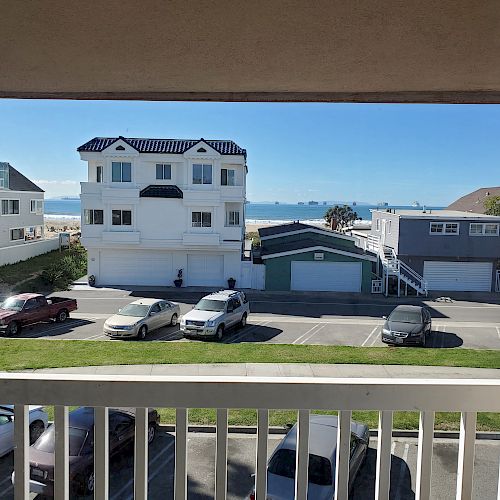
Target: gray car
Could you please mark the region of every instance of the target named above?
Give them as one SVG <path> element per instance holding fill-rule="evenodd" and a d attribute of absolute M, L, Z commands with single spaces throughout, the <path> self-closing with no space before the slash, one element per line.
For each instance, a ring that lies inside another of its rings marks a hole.
<path fill-rule="evenodd" d="M 338 420 L 336 416 L 322 415 L 310 415 L 308 486 L 308 498 L 312 500 L 331 500 L 335 495 L 335 473 L 337 438 Z M 275 450 L 269 460 L 267 468 L 268 500 L 294 500 L 296 456 L 297 425 L 294 425 Z M 351 422 L 351 431 L 350 464 L 349 488 L 351 489 L 356 476 L 365 459 L 369 443 L 369 428 L 363 424 Z M 250 495 L 251 500 L 255 497 L 253 491 Z"/>
<path fill-rule="evenodd" d="M 381 339 L 383 343 L 405 345 L 420 345 L 425 347 L 429 336 L 432 330 L 432 324 L 430 312 L 425 308 L 420 306 L 406 305 L 398 305 L 387 318 L 383 327 Z"/>

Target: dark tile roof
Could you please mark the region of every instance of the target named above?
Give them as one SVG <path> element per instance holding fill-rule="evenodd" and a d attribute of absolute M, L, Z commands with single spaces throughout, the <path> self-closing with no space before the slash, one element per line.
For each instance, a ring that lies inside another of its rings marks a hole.
<path fill-rule="evenodd" d="M 39 187 L 9 164 L 10 163 L 4 162 L 0 162 L 0 165 L 3 167 L 7 166 L 9 169 L 9 189 L 15 191 L 40 192 L 44 192 L 44 190 Z"/>
<path fill-rule="evenodd" d="M 496 187 L 491 187 L 481 188 L 460 198 L 447 207 L 446 210 L 451 210 L 464 211 L 481 214 L 485 214 L 484 202 L 488 197 L 495 196 L 500 196 L 500 186 Z"/>
<path fill-rule="evenodd" d="M 299 240 L 287 242 L 278 245 L 274 244 L 268 248 L 264 241 L 262 246 L 261 255 L 263 256 L 292 251 L 319 246 L 332 249 L 333 250 L 338 250 L 354 254 L 373 256 L 372 254 L 366 252 L 360 248 L 355 246 L 347 249 L 336 244 L 335 238 L 333 236 L 330 242 L 321 241 L 311 238 L 303 238 Z"/>
<path fill-rule="evenodd" d="M 183 193 L 181 189 L 174 185 L 151 185 L 140 191 L 140 197 L 161 198 L 183 198 Z"/>
<path fill-rule="evenodd" d="M 298 222 L 292 222 L 294 223 L 283 224 L 269 227 L 265 227 L 258 229 L 260 237 L 272 236 L 284 233 L 306 229 L 324 229 L 318 227 Z"/>
<path fill-rule="evenodd" d="M 97 137 L 92 139 L 78 148 L 77 151 L 82 152 L 101 152 L 112 144 L 120 139 L 122 140 L 141 153 L 157 153 L 182 154 L 200 142 L 203 141 L 222 155 L 242 155 L 246 157 L 246 151 L 231 140 L 216 140 L 194 139 L 162 139 L 140 138 L 125 138 L 120 136 L 111 138 Z"/>

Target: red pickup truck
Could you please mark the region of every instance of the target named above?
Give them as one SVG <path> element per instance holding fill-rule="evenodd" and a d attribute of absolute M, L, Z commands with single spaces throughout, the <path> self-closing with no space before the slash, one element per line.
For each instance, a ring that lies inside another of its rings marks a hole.
<path fill-rule="evenodd" d="M 52 320 L 59 322 L 64 322 L 69 316 L 70 312 L 77 310 L 77 301 L 74 299 L 69 299 L 61 297 L 53 297 L 47 298 L 40 294 L 26 293 L 10 297 L 0 304 L 0 334 L 7 335 L 17 335 L 20 331 L 22 326 L 45 321 Z"/>

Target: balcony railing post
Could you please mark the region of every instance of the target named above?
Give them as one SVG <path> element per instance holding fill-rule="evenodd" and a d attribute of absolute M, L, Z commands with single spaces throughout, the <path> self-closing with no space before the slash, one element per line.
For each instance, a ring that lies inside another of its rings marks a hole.
<path fill-rule="evenodd" d="M 55 473 L 54 500 L 69 500 L 69 416 L 68 407 L 64 406 L 56 406 L 54 415 L 55 435 Z"/>
<path fill-rule="evenodd" d="M 433 444 L 434 424 L 434 411 L 420 412 L 418 447 L 416 486 L 416 493 L 415 500 L 430 500 Z"/>
<path fill-rule="evenodd" d="M 268 437 L 269 417 L 269 413 L 267 409 L 258 409 L 258 426 L 256 458 L 255 496 L 255 500 L 265 500 L 267 493 L 267 459 Z"/>
<path fill-rule="evenodd" d="M 340 411 L 338 418 L 337 444 L 336 457 L 335 500 L 347 500 L 349 495 L 349 472 L 350 450 L 351 422 L 351 411 Z"/>
<path fill-rule="evenodd" d="M 295 500 L 307 500 L 308 486 L 308 474 L 309 452 L 309 424 L 310 410 L 299 410 L 298 415 L 297 430 L 296 457 Z"/>
<path fill-rule="evenodd" d="M 101 500 L 108 500 L 109 494 L 109 411 L 107 407 L 96 407 L 94 410 L 95 414 L 94 461 L 95 497 Z"/>
<path fill-rule="evenodd" d="M 216 469 L 215 492 L 215 498 L 218 500 L 225 500 L 227 495 L 227 448 L 228 426 L 228 409 L 217 409 L 216 434 Z"/>
<path fill-rule="evenodd" d="M 175 480 L 174 487 L 175 491 L 174 498 L 176 500 L 186 500 L 187 496 L 187 427 L 188 429 L 187 409 L 183 408 L 177 408 L 176 413 L 176 424 L 175 447 Z"/>
<path fill-rule="evenodd" d="M 29 406 L 24 404 L 16 404 L 14 408 L 14 440 L 15 444 L 14 459 L 15 480 L 14 485 L 14 500 L 24 500 L 29 498 L 29 410 Z"/>
<path fill-rule="evenodd" d="M 147 500 L 148 496 L 148 438 L 149 422 L 148 416 L 149 412 L 148 408 L 136 408 L 135 423 L 134 463 L 134 500 Z"/>
<path fill-rule="evenodd" d="M 389 500 L 391 465 L 391 451 L 392 435 L 393 413 L 392 411 L 383 411 L 379 413 L 378 441 L 376 469 L 375 500 Z"/>
<path fill-rule="evenodd" d="M 475 444 L 477 414 L 474 412 L 462 412 L 460 423 L 460 434 L 458 460 L 457 479 L 457 489 L 456 500 L 469 500 L 472 498 Z"/>

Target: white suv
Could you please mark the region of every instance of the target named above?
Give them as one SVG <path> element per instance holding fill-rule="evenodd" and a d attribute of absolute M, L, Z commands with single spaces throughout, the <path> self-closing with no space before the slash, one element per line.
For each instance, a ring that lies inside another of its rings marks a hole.
<path fill-rule="evenodd" d="M 180 329 L 185 337 L 209 337 L 221 340 L 226 330 L 234 326 L 245 327 L 249 312 L 249 305 L 245 295 L 243 292 L 232 290 L 222 290 L 206 296 L 201 299 L 192 310 L 183 316 L 180 323 Z"/>

